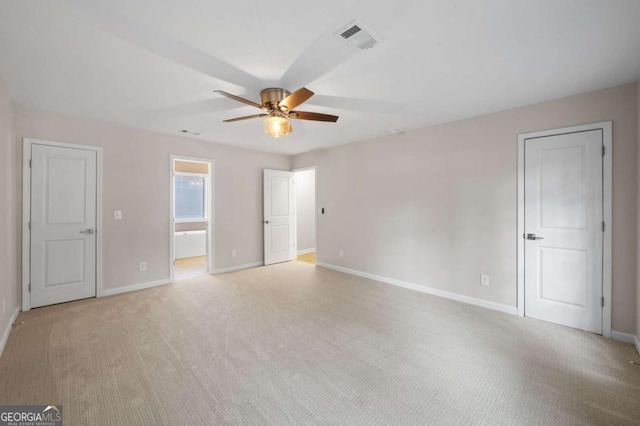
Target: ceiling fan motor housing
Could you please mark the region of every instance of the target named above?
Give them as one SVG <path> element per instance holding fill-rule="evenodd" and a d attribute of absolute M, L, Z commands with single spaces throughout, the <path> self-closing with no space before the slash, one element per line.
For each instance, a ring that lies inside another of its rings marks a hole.
<path fill-rule="evenodd" d="M 278 88 L 268 88 L 261 91 L 261 97 L 262 105 L 272 109 L 278 110 L 278 104 L 285 98 L 290 95 L 290 92 L 284 89 Z"/>
<path fill-rule="evenodd" d="M 303 111 L 293 110 L 306 101 L 315 94 L 311 91 L 303 87 L 292 93 L 282 88 L 268 88 L 261 91 L 261 104 L 240 97 L 217 89 L 215 92 L 234 100 L 256 108 L 262 109 L 263 113 L 223 120 L 225 122 L 233 122 L 262 117 L 268 117 L 272 123 L 276 123 L 276 118 L 293 118 L 301 120 L 305 120 L 331 122 L 336 122 L 339 117 L 334 115 Z M 291 126 L 289 123 L 287 129 L 291 133 Z"/>

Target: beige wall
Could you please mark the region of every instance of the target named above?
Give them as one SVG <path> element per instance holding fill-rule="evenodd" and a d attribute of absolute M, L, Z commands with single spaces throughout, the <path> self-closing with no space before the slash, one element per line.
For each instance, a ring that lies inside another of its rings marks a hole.
<path fill-rule="evenodd" d="M 13 143 L 15 127 L 15 112 L 13 103 L 2 81 L 0 81 L 0 340 L 10 325 L 11 316 L 19 305 L 18 287 L 19 273 L 18 253 L 19 249 L 18 238 L 18 230 L 16 226 L 18 211 L 17 207 L 18 199 L 18 191 L 16 187 L 15 171 L 17 159 Z M 2 305 L 4 300 L 4 312 Z"/>
<path fill-rule="evenodd" d="M 264 168 L 289 170 L 290 160 L 288 156 L 262 153 L 184 138 L 51 115 L 20 111 L 17 115 L 16 145 L 21 152 L 21 139 L 26 137 L 97 146 L 104 148 L 103 236 L 104 240 L 104 288 L 108 289 L 169 278 L 169 216 L 170 154 L 215 160 L 215 265 L 217 269 L 263 261 L 262 192 L 262 172 Z M 113 219 L 113 210 L 122 210 L 124 219 L 117 221 Z M 148 261 L 148 271 L 138 271 L 138 261 Z M 237 257 L 231 258 L 231 249 L 237 249 Z"/>
<path fill-rule="evenodd" d="M 637 86 L 631 84 L 614 88 L 430 127 L 406 133 L 299 155 L 292 158 L 292 168 L 317 165 L 318 208 L 326 208 L 326 214 L 318 217 L 318 261 L 511 306 L 516 306 L 516 226 L 517 134 L 609 120 L 613 120 L 613 198 L 613 330 L 634 334 L 636 326 L 636 245 L 638 180 L 637 125 Z M 490 274 L 490 287 L 479 286 L 480 274 Z M 344 258 L 337 256 L 340 249 L 344 250 Z"/>

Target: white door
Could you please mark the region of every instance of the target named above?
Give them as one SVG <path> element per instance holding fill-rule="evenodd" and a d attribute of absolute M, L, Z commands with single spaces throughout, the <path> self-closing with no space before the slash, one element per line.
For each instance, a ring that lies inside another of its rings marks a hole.
<path fill-rule="evenodd" d="M 31 148 L 31 198 L 30 293 L 31 308 L 96 296 L 96 233 L 97 169 L 97 155 L 95 151 L 33 144 Z"/>
<path fill-rule="evenodd" d="M 296 256 L 295 233 L 296 233 L 295 216 L 294 173 L 290 172 L 264 169 L 264 264 L 267 265 L 280 262 L 294 260 Z"/>
<path fill-rule="evenodd" d="M 525 139 L 525 217 L 524 221 L 525 255 L 525 315 L 531 317 L 602 334 L 603 256 L 603 129 L 595 130 Z"/>

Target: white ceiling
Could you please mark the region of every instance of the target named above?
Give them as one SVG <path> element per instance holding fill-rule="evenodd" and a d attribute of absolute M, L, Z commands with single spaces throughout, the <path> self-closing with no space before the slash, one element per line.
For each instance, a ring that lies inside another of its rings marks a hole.
<path fill-rule="evenodd" d="M 259 150 L 290 154 L 387 135 L 391 129 L 407 130 L 636 81 L 640 78 L 640 1 L 634 0 L 393 0 L 325 0 L 321 2 L 240 0 L 223 2 L 207 0 L 0 0 L 0 76 L 20 109 L 50 112 L 174 134 L 185 128 L 201 134 L 200 139 Z M 260 89 L 276 86 L 292 91 L 304 86 L 317 94 L 297 109 L 339 115 L 337 124 L 292 120 L 294 133 L 280 140 L 263 135 L 261 120 L 221 123 L 226 119 L 260 112 L 212 92 L 219 89 L 259 102 Z M 332 35 L 356 18 L 384 40 L 371 50 L 355 51 Z"/>

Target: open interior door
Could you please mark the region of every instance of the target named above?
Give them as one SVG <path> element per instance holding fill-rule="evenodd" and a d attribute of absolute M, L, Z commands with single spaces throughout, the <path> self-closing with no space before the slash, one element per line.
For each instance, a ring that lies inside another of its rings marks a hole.
<path fill-rule="evenodd" d="M 525 255 L 525 315 L 531 317 L 601 334 L 603 326 L 603 207 L 603 134 L 602 129 L 576 132 L 525 139 Z"/>
<path fill-rule="evenodd" d="M 285 171 L 272 170 L 264 169 L 264 265 L 294 260 L 296 256 L 296 237 L 295 208 L 294 173 Z"/>

